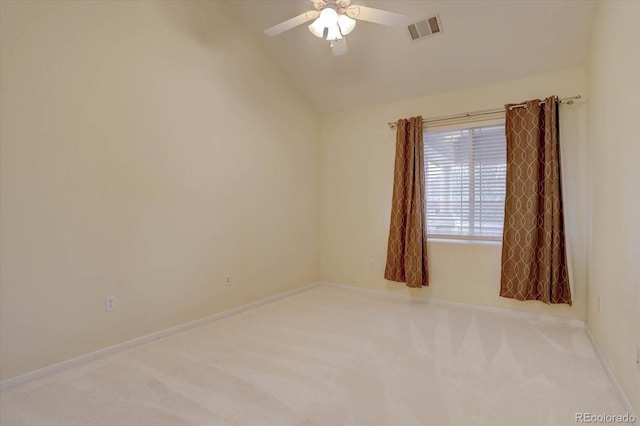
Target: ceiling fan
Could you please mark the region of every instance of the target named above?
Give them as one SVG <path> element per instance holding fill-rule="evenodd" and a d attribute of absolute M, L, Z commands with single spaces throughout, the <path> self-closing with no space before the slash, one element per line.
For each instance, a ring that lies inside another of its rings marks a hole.
<path fill-rule="evenodd" d="M 356 20 L 360 20 L 393 27 L 403 27 L 411 24 L 411 17 L 407 15 L 363 6 L 352 5 L 350 0 L 310 0 L 313 4 L 315 10 L 308 11 L 267 29 L 263 32 L 269 36 L 274 36 L 315 19 L 308 27 L 312 34 L 320 38 L 325 38 L 329 41 L 334 55 L 344 55 L 347 51 L 347 45 L 345 36 L 352 32 L 356 25 Z"/>

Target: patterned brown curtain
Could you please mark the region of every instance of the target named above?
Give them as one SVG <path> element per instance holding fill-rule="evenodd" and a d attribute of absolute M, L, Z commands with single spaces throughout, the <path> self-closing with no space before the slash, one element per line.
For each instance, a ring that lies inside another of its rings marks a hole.
<path fill-rule="evenodd" d="M 426 223 L 425 212 L 424 169 L 423 144 L 423 123 L 422 116 L 405 119 L 401 119 L 397 121 L 395 169 L 391 217 L 386 266 L 384 277 L 389 280 L 400 282 L 406 282 L 407 286 L 419 288 L 428 285 Z"/>
<path fill-rule="evenodd" d="M 560 176 L 557 97 L 549 97 L 542 103 L 537 99 L 518 104 L 506 105 L 507 170 L 501 284 L 500 296 L 521 300 L 538 300 L 548 304 L 572 304 L 567 264 Z"/>

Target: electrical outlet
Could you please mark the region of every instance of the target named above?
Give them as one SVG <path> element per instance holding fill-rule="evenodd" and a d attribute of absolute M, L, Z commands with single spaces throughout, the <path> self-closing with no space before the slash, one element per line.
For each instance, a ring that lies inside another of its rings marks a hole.
<path fill-rule="evenodd" d="M 601 299 L 601 297 L 598 297 L 597 300 L 597 308 L 598 312 L 601 312 L 602 308 Z"/>
<path fill-rule="evenodd" d="M 227 286 L 231 286 L 231 281 L 230 274 L 227 274 L 226 276 L 226 280 L 225 285 Z"/>
<path fill-rule="evenodd" d="M 116 306 L 116 301 L 115 296 L 107 296 L 105 302 L 105 311 L 107 312 L 115 310 Z"/>
<path fill-rule="evenodd" d="M 640 368 L 640 346 L 638 346 L 636 352 L 636 365 L 639 370 Z"/>
<path fill-rule="evenodd" d="M 375 260 L 371 259 L 373 260 L 369 260 L 368 264 L 368 268 L 371 270 L 375 268 Z"/>

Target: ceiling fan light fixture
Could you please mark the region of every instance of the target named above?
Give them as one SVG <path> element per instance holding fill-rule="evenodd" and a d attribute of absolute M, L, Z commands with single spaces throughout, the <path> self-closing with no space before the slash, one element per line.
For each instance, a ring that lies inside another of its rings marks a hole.
<path fill-rule="evenodd" d="M 338 23 L 338 16 L 337 12 L 333 9 L 328 7 L 323 9 L 316 21 L 318 21 L 326 27 L 330 27 Z"/>
<path fill-rule="evenodd" d="M 321 13 L 319 17 L 310 25 L 308 27 L 311 33 L 320 38 L 324 37 L 325 28 L 329 28 L 329 33 L 332 33 L 332 28 L 337 27 L 339 20 L 338 14 L 334 9 L 330 8 L 324 8 Z"/>
<path fill-rule="evenodd" d="M 316 37 L 323 38 L 325 26 L 320 22 L 320 18 L 318 18 L 311 24 L 308 27 L 311 33 L 316 36 Z"/>
<path fill-rule="evenodd" d="M 337 24 L 336 24 L 334 25 L 333 25 L 328 28 L 328 32 L 326 40 L 331 41 L 333 41 L 342 39 L 342 35 L 339 28 Z"/>
<path fill-rule="evenodd" d="M 356 25 L 356 20 L 355 20 L 344 14 L 341 14 L 338 18 L 338 23 L 340 30 L 341 34 L 345 36 L 351 33 L 352 32 Z"/>

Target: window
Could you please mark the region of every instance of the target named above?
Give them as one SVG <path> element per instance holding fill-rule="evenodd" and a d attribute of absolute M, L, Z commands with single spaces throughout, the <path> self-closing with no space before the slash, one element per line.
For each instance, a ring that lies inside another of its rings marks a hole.
<path fill-rule="evenodd" d="M 502 236 L 504 211 L 506 168 L 506 145 L 504 124 L 454 130 L 438 131 L 426 130 L 424 136 L 425 190 L 426 200 L 427 232 L 429 237 L 493 240 L 500 240 Z"/>

